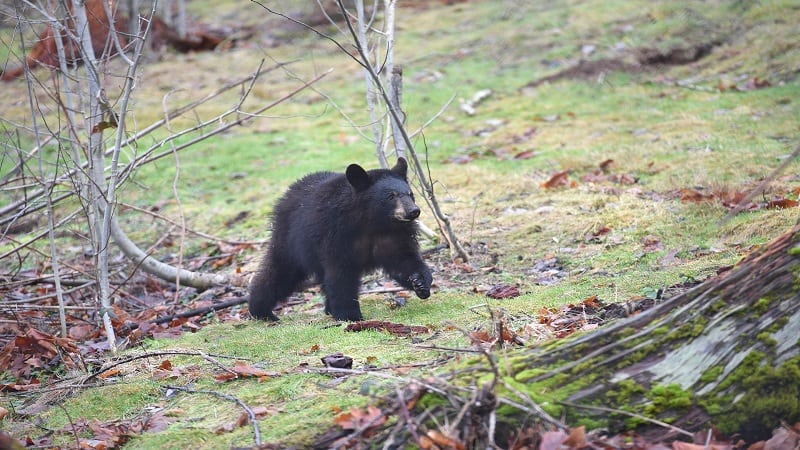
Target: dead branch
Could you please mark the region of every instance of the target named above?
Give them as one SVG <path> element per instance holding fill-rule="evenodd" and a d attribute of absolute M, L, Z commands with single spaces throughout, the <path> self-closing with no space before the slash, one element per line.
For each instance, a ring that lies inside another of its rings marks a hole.
<path fill-rule="evenodd" d="M 149 274 L 154 275 L 162 279 L 171 281 L 179 278 L 182 285 L 202 289 L 225 284 L 243 285 L 244 281 L 239 277 L 231 275 L 194 272 L 183 269 L 179 269 L 153 258 L 140 249 L 127 235 L 120 227 L 117 220 L 112 217 L 111 222 L 111 234 L 115 242 L 127 257 Z M 235 120 L 191 141 L 181 148 L 185 148 L 194 143 L 199 142 L 234 126 L 240 125 L 256 117 L 265 111 L 293 97 L 329 74 L 331 70 L 322 73 L 306 83 L 278 99 L 250 114 L 240 116 Z M 168 151 L 163 156 L 172 153 Z"/>
<path fill-rule="evenodd" d="M 168 121 L 179 117 L 189 112 L 232 89 L 238 88 L 246 83 L 251 83 L 261 76 L 286 65 L 280 62 L 271 67 L 254 73 L 225 85 L 201 98 L 171 111 L 164 118 L 153 123 L 142 130 L 126 138 L 119 143 L 120 148 L 132 145 L 165 125 Z M 150 158 L 156 149 L 162 148 L 167 144 L 187 134 L 194 132 L 203 127 L 221 122 L 223 118 L 230 114 L 240 112 L 234 109 L 225 112 L 210 120 L 199 125 L 163 139 L 140 154 L 130 163 L 119 171 L 125 175 L 120 178 L 120 183 L 126 180 L 125 176 L 138 166 L 160 159 L 166 155 Z M 40 202 L 33 201 L 45 194 L 45 188 L 40 188 L 31 192 L 26 192 L 26 197 L 4 206 L 0 207 L 0 226 L 4 226 L 28 214 L 44 209 Z M 67 182 L 79 172 L 88 169 L 88 162 L 84 161 L 52 182 L 54 186 Z M 54 205 L 73 196 L 75 192 L 70 191 L 53 198 Z M 177 147 L 178 151 L 187 148 L 191 145 L 185 144 Z M 112 155 L 113 149 L 104 152 L 104 156 L 108 157 Z M 215 134 L 226 131 L 230 126 L 217 130 Z M 29 153 L 30 155 L 39 150 L 38 146 Z M 20 186 L 20 190 L 31 186 Z M 200 139 L 190 141 L 196 143 Z M 46 145 L 47 141 L 41 144 Z"/>
<path fill-rule="evenodd" d="M 167 323 L 180 318 L 185 318 L 204 315 L 208 313 L 217 311 L 242 304 L 247 303 L 249 296 L 244 296 L 235 299 L 201 308 L 185 311 L 151 320 L 150 322 L 156 324 Z"/>
<path fill-rule="evenodd" d="M 784 159 L 781 164 L 772 171 L 769 175 L 764 178 L 760 184 L 747 195 L 719 222 L 719 226 L 723 226 L 744 209 L 748 205 L 749 205 L 753 198 L 763 192 L 767 185 L 773 181 L 784 169 L 800 155 L 800 145 L 798 145 L 791 154 Z"/>
<path fill-rule="evenodd" d="M 469 257 L 457 238 L 452 228 L 449 217 L 444 214 L 438 204 L 432 185 L 429 181 L 417 156 L 410 138 L 403 125 L 403 121 L 398 110 L 392 106 L 391 100 L 379 76 L 370 63 L 370 59 L 364 46 L 360 45 L 360 41 L 349 14 L 341 0 L 336 1 L 345 19 L 348 31 L 352 37 L 358 52 L 358 56 L 352 55 L 348 49 L 334 38 L 301 21 L 279 12 L 256 0 L 251 1 L 270 13 L 278 16 L 309 30 L 322 38 L 331 42 L 360 66 L 366 70 L 378 92 L 386 105 L 392 122 L 399 125 L 400 137 L 407 148 L 426 197 L 430 203 L 433 212 L 450 246 L 451 251 L 464 261 L 468 261 Z"/>
<path fill-rule="evenodd" d="M 206 390 L 199 390 L 178 386 L 166 385 L 161 388 L 166 390 L 171 389 L 192 394 L 203 394 L 215 396 L 235 403 L 237 404 L 245 411 L 254 430 L 254 440 L 257 447 L 261 446 L 261 440 L 260 431 L 256 414 L 245 402 L 231 395 L 216 391 Z"/>
<path fill-rule="evenodd" d="M 222 358 L 238 360 L 246 360 L 246 358 L 235 356 L 212 354 L 197 351 L 185 350 L 167 350 L 163 351 L 149 352 L 132 356 L 106 364 L 95 370 L 83 379 L 83 385 L 102 374 L 114 368 L 137 360 L 171 355 L 192 356 L 199 356 L 216 365 L 221 365 L 215 358 Z"/>

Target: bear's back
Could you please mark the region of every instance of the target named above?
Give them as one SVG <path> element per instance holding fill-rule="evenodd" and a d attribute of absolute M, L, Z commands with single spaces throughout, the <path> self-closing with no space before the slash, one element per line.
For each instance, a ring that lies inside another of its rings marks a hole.
<path fill-rule="evenodd" d="M 293 183 L 279 202 L 278 207 L 285 205 L 290 208 L 296 207 L 300 204 L 310 204 L 319 201 L 321 196 L 333 194 L 340 190 L 346 181 L 343 175 L 332 172 L 316 172 L 307 175 Z"/>

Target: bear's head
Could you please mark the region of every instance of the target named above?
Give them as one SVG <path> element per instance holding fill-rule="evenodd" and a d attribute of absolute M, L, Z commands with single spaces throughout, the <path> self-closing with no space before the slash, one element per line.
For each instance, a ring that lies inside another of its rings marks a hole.
<path fill-rule="evenodd" d="M 369 217 L 374 221 L 402 222 L 412 222 L 420 216 L 420 208 L 416 205 L 412 191 L 407 181 L 407 161 L 403 158 L 398 158 L 396 165 L 389 170 L 379 169 L 367 171 L 357 164 L 351 164 L 346 171 L 346 179 L 359 197 L 369 204 L 370 213 Z"/>

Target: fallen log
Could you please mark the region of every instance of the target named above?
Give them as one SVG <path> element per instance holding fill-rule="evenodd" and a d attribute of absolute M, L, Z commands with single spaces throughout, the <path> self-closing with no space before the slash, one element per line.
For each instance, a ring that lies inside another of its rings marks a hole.
<path fill-rule="evenodd" d="M 406 441 L 425 447 L 435 436 L 452 448 L 522 448 L 520 442 L 543 444 L 547 429 L 585 426 L 586 430 L 603 430 L 610 435 L 631 430 L 650 442 L 687 438 L 701 431 L 703 436 L 738 436 L 751 443 L 766 439 L 777 429 L 800 422 L 800 224 L 719 275 L 648 310 L 589 332 L 534 347 L 498 353 L 485 352 L 458 369 L 450 368 L 451 378 L 429 378 L 413 381 L 390 400 L 383 413 L 397 417 L 391 428 L 370 430 L 369 444 L 376 448 Z M 331 429 L 318 438 L 319 449 L 333 437 L 337 443 L 363 441 L 362 435 Z"/>

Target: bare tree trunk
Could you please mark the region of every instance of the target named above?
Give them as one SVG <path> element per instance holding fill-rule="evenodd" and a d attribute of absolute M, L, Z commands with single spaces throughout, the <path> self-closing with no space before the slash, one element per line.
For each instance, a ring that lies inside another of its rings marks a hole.
<path fill-rule="evenodd" d="M 181 38 L 185 38 L 187 34 L 187 27 L 186 6 L 185 4 L 186 0 L 177 0 L 177 14 L 175 27 L 178 34 Z"/>
<path fill-rule="evenodd" d="M 365 68 L 364 73 L 366 104 L 372 130 L 377 159 L 381 168 L 387 169 L 390 165 L 387 161 L 383 144 L 385 137 L 382 128 L 383 114 L 379 115 L 378 110 L 380 103 L 376 91 L 376 87 L 369 71 Z M 366 16 L 363 0 L 355 0 L 357 23 L 357 35 L 358 45 L 368 50 L 366 52 L 369 56 L 373 53 L 369 48 L 367 33 L 370 27 L 370 23 Z M 380 46 L 374 45 L 375 59 L 380 60 L 379 50 Z M 370 60 L 364 62 L 370 66 L 374 63 Z"/>
<path fill-rule="evenodd" d="M 126 5 L 127 3 L 128 30 L 129 35 L 137 35 L 139 30 L 139 0 L 127 0 Z"/>
<path fill-rule="evenodd" d="M 389 119 L 395 132 L 394 141 L 402 140 L 402 145 L 410 158 L 415 172 L 425 194 L 426 200 L 429 204 L 448 244 L 452 255 L 468 262 L 469 256 L 461 245 L 453 229 L 448 216 L 443 213 L 433 190 L 433 184 L 429 181 L 416 153 L 410 138 L 404 127 L 405 116 L 401 109 L 392 100 L 378 72 L 372 67 L 368 48 L 365 44 L 365 40 L 360 37 L 360 31 L 355 29 L 346 8 L 341 0 L 336 0 L 342 13 L 349 32 L 356 45 L 358 56 L 354 57 L 367 73 L 371 80 L 376 92 L 382 100 L 387 110 Z M 387 3 L 387 7 L 393 7 L 395 3 Z M 360 30 L 364 24 L 356 23 Z M 393 48 L 387 48 L 387 52 L 393 52 Z M 390 13 L 389 17 L 394 18 L 394 13 Z"/>
<path fill-rule="evenodd" d="M 91 232 L 96 264 L 95 268 L 99 291 L 99 300 L 101 304 L 101 315 L 111 351 L 116 353 L 116 339 L 110 316 L 111 304 L 108 268 L 108 249 L 109 237 L 108 228 L 104 226 L 103 218 L 107 211 L 110 214 L 114 199 L 106 199 L 105 161 L 103 143 L 103 111 L 101 107 L 102 90 L 84 0 L 73 0 L 72 4 L 75 17 L 75 32 L 84 65 L 88 87 L 88 91 L 84 99 L 86 115 L 84 121 L 89 134 L 88 151 L 90 158 L 89 176 L 91 180 L 89 187 L 90 192 Z"/>
<path fill-rule="evenodd" d="M 61 283 L 60 270 L 58 260 L 58 254 L 55 242 L 55 222 L 53 204 L 51 191 L 53 184 L 48 183 L 48 177 L 44 171 L 43 152 L 39 151 L 36 153 L 40 180 L 44 185 L 46 205 L 47 225 L 51 264 L 56 292 L 56 296 L 59 309 L 59 318 L 61 337 L 67 337 L 66 312 Z M 38 122 L 34 103 L 33 84 L 29 71 L 26 69 L 25 73 L 29 104 L 33 126 L 34 137 L 37 143 L 37 148 L 41 149 L 42 145 L 41 140 L 41 136 L 38 127 Z M 60 56 L 63 55 L 63 46 L 60 39 L 55 39 Z M 20 30 L 20 39 L 24 49 L 24 35 Z M 18 22 L 20 18 L 18 9 L 16 11 Z M 53 26 L 57 27 L 57 21 L 53 21 Z"/>

